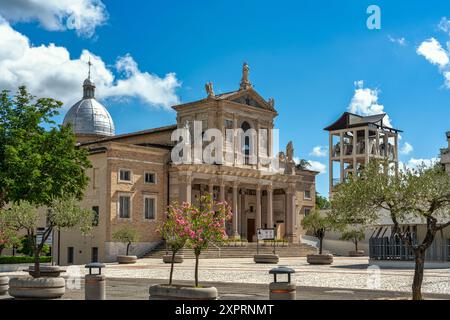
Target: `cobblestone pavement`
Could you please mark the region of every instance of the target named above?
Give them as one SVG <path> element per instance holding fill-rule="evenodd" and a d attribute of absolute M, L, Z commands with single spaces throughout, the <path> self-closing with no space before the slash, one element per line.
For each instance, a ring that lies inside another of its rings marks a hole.
<path fill-rule="evenodd" d="M 326 288 L 333 288 L 342 294 L 346 290 L 377 290 L 395 292 L 410 292 L 413 276 L 413 269 L 368 269 L 368 258 L 354 258 L 336 257 L 332 266 L 314 266 L 307 264 L 306 258 L 281 258 L 279 265 L 291 266 L 296 272 L 293 279 L 299 287 Z M 250 259 L 205 259 L 200 261 L 200 281 L 229 284 L 233 283 L 244 284 L 267 285 L 273 278 L 267 272 L 276 265 L 266 265 L 256 264 Z M 119 279 L 123 282 L 127 279 L 146 279 L 151 281 L 168 278 L 170 265 L 165 264 L 159 259 L 141 259 L 137 264 L 129 265 L 108 264 L 104 272 L 108 279 Z M 425 271 L 423 292 L 450 295 L 450 269 L 429 269 Z M 175 265 L 174 277 L 175 281 L 192 281 L 194 274 L 194 260 L 187 260 L 182 264 Z M 75 270 L 84 273 L 84 267 L 70 267 L 69 272 Z M 17 272 L 10 275 L 21 275 L 25 273 Z M 236 288 L 248 286 L 233 286 Z"/>

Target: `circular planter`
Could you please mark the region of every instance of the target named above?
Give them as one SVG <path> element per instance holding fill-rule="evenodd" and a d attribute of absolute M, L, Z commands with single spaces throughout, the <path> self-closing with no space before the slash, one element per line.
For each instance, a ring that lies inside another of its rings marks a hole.
<path fill-rule="evenodd" d="M 279 261 L 279 256 L 275 254 L 259 254 L 254 256 L 254 261 L 255 263 L 268 264 L 277 264 Z"/>
<path fill-rule="evenodd" d="M 12 278 L 9 282 L 9 295 L 15 298 L 20 299 L 55 299 L 59 298 L 63 296 L 65 292 L 65 279 L 61 277 L 37 278 L 28 277 L 26 278 Z"/>
<path fill-rule="evenodd" d="M 124 256 L 120 255 L 116 257 L 119 264 L 135 264 L 137 261 L 137 256 Z"/>
<path fill-rule="evenodd" d="M 362 257 L 366 254 L 365 253 L 363 250 L 359 250 L 357 251 L 349 251 L 349 253 L 348 253 L 350 257 Z"/>
<path fill-rule="evenodd" d="M 333 263 L 333 255 L 329 254 L 310 254 L 312 255 L 307 255 L 307 261 L 309 264 L 316 265 L 328 265 Z"/>
<path fill-rule="evenodd" d="M 184 257 L 185 256 L 176 254 L 174 258 L 174 263 L 183 263 L 184 259 Z M 172 263 L 172 255 L 170 254 L 163 256 L 163 262 L 167 264 Z"/>
<path fill-rule="evenodd" d="M 218 296 L 218 292 L 215 287 L 211 287 L 199 288 L 187 286 L 173 285 L 172 286 L 160 284 L 161 285 L 154 285 L 150 287 L 149 292 L 150 296 L 149 297 L 150 300 L 217 300 Z"/>
<path fill-rule="evenodd" d="M 51 277 L 55 278 L 60 276 L 61 273 L 65 272 L 65 270 L 58 266 L 40 266 L 40 277 Z M 34 271 L 34 266 L 30 266 L 29 268 L 24 270 L 24 271 L 29 273 L 30 276 L 35 277 L 36 277 L 36 273 Z"/>
<path fill-rule="evenodd" d="M 8 282 L 9 284 L 9 278 L 5 276 L 0 276 L 0 296 L 5 295 L 8 293 L 8 286 L 9 288 Z"/>

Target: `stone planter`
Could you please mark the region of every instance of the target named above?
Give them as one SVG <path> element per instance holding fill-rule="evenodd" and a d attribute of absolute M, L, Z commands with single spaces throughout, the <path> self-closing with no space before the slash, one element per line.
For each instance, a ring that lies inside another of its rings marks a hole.
<path fill-rule="evenodd" d="M 259 254 L 254 256 L 254 261 L 255 263 L 268 264 L 277 264 L 279 261 L 279 256 L 275 254 Z"/>
<path fill-rule="evenodd" d="M 0 276 L 0 296 L 5 295 L 8 293 L 9 283 L 9 278 L 5 276 Z"/>
<path fill-rule="evenodd" d="M 135 264 L 137 261 L 137 256 L 128 256 L 121 255 L 117 256 L 117 262 L 120 264 Z"/>
<path fill-rule="evenodd" d="M 218 290 L 214 287 L 196 288 L 196 287 L 176 285 L 168 286 L 170 285 L 159 284 L 161 285 L 154 285 L 150 287 L 149 292 L 150 296 L 149 297 L 150 300 L 217 300 L 218 296 Z"/>
<path fill-rule="evenodd" d="M 349 251 L 349 253 L 348 253 L 350 257 L 363 257 L 365 254 L 364 250 L 360 250 L 356 251 Z"/>
<path fill-rule="evenodd" d="M 183 263 L 184 259 L 184 256 L 180 254 L 176 254 L 174 258 L 174 262 L 175 264 L 179 263 Z M 172 262 L 172 255 L 170 254 L 163 256 L 163 262 L 167 264 L 173 263 Z"/>
<path fill-rule="evenodd" d="M 9 282 L 9 295 L 15 298 L 20 299 L 55 299 L 60 298 L 64 295 L 65 291 L 65 279 L 61 277 L 57 277 L 37 278 L 28 277 L 26 278 L 12 278 Z"/>
<path fill-rule="evenodd" d="M 312 265 L 329 265 L 333 263 L 333 255 L 329 254 L 310 254 L 312 255 L 307 255 L 307 262 Z"/>
<path fill-rule="evenodd" d="M 62 273 L 66 271 L 65 270 L 58 266 L 40 266 L 40 277 L 51 277 L 55 278 L 60 277 L 61 272 Z M 30 276 L 35 277 L 36 277 L 36 273 L 34 271 L 34 266 L 29 266 L 29 268 L 24 270 L 24 271 L 29 273 Z"/>

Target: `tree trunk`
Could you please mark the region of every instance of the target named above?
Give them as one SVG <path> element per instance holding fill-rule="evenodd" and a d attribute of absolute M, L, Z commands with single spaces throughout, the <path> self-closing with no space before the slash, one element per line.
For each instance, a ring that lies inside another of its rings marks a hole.
<path fill-rule="evenodd" d="M 176 251 L 172 251 L 172 258 L 171 265 L 170 274 L 169 281 L 169 285 L 172 285 L 173 274 L 174 268 L 174 261 L 176 253 Z"/>
<path fill-rule="evenodd" d="M 0 247 L 0 257 L 2 253 L 2 252 L 4 248 L 4 247 L 2 244 Z"/>
<path fill-rule="evenodd" d="M 412 287 L 413 295 L 413 300 L 423 300 L 421 289 L 423 281 L 424 268 L 425 258 L 425 251 L 420 249 L 416 249 L 418 250 L 414 250 L 415 256 L 415 267 L 414 278 Z"/>
<path fill-rule="evenodd" d="M 357 253 L 358 250 L 358 240 L 355 240 L 354 244 L 355 242 L 355 249 Z"/>
<path fill-rule="evenodd" d="M 323 237 L 320 237 L 319 240 L 319 254 L 321 255 L 323 251 Z"/>
<path fill-rule="evenodd" d="M 199 283 L 198 279 L 198 275 L 199 259 L 199 255 L 201 254 L 196 252 L 195 255 L 195 287 L 198 287 L 198 283 Z"/>
<path fill-rule="evenodd" d="M 126 254 L 127 257 L 129 254 L 129 250 L 131 243 L 130 241 L 127 245 Z"/>
<path fill-rule="evenodd" d="M 39 248 L 35 248 L 34 251 L 34 268 L 35 278 L 40 278 L 40 253 L 41 249 Z"/>

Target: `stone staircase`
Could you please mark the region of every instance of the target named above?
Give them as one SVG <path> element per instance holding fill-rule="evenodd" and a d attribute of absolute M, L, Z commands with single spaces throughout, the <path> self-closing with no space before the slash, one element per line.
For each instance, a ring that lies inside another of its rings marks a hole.
<path fill-rule="evenodd" d="M 200 255 L 200 259 L 245 258 L 253 258 L 257 251 L 257 247 L 256 243 L 248 243 L 247 246 L 220 246 L 222 247 L 211 246 Z M 316 253 L 317 249 L 314 247 L 303 243 L 301 244 L 291 244 L 284 246 L 279 246 L 275 247 L 275 253 L 281 257 L 304 257 L 309 254 Z M 166 248 L 164 243 L 162 243 L 152 250 L 145 254 L 142 258 L 162 258 L 162 256 L 166 254 Z M 187 248 L 183 248 L 179 253 L 183 254 L 185 259 L 194 259 L 195 257 L 192 249 Z M 273 246 L 265 246 L 261 244 L 259 246 L 259 254 L 272 254 L 274 249 Z"/>

